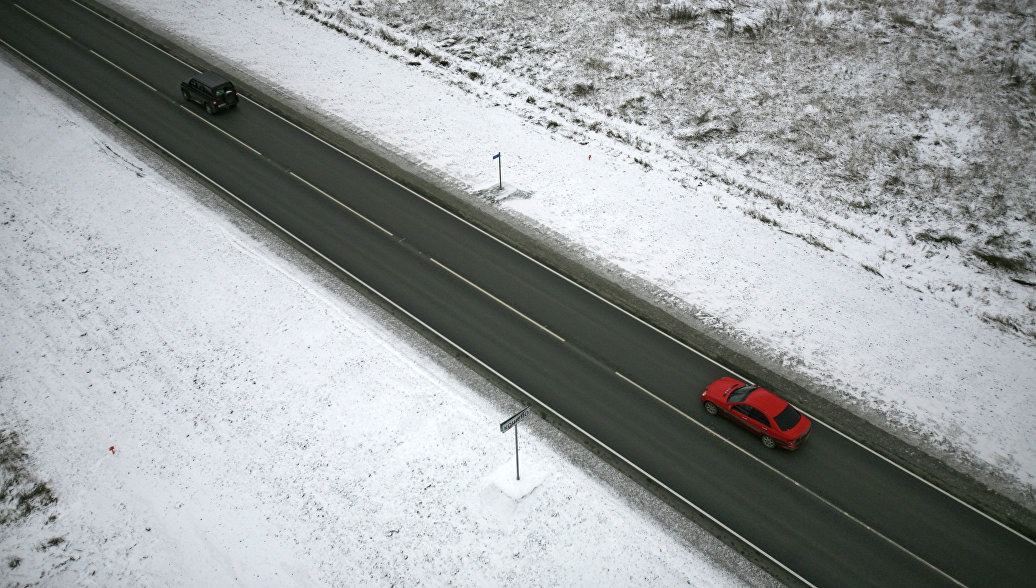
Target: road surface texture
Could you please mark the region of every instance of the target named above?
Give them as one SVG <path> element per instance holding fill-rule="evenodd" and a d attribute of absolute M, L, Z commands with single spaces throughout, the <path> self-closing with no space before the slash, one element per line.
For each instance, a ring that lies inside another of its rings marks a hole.
<path fill-rule="evenodd" d="M 253 216 L 419 326 L 530 399 L 536 410 L 578 432 L 621 466 L 731 538 L 784 581 L 822 586 L 1032 586 L 1036 578 L 1036 544 L 820 422 L 810 438 L 798 453 L 767 450 L 751 435 L 703 412 L 698 396 L 707 384 L 731 371 L 368 167 L 247 97 L 234 110 L 214 116 L 180 98 L 179 82 L 198 70 L 72 0 L 0 1 L 0 44 L 153 147 L 192 171 Z"/>

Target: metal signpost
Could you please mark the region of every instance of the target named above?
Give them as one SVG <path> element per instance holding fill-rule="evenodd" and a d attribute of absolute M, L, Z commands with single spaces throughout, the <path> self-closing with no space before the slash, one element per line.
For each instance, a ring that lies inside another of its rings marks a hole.
<path fill-rule="evenodd" d="M 495 155 L 492 158 L 498 160 L 498 165 L 499 185 L 499 189 L 502 190 L 502 162 L 501 153 L 497 152 L 499 153 Z"/>
<path fill-rule="evenodd" d="M 520 480 L 520 472 L 518 458 L 518 430 L 516 425 L 529 414 L 530 407 L 526 407 L 521 411 L 512 416 L 500 424 L 501 434 L 513 427 L 515 431 L 516 466 L 516 480 Z"/>

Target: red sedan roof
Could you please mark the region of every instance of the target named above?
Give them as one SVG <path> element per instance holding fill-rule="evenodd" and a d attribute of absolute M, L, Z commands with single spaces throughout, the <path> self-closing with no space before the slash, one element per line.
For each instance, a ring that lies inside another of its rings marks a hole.
<path fill-rule="evenodd" d="M 773 418 L 779 414 L 790 404 L 774 394 L 762 388 L 758 388 L 751 393 L 747 399 L 747 403 L 761 410 L 770 417 Z"/>

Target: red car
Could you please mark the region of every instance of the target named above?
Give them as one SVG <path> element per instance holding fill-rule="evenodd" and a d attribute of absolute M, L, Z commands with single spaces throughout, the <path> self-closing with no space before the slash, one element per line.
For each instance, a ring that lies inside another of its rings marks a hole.
<path fill-rule="evenodd" d="M 705 411 L 712 415 L 721 414 L 760 437 L 763 445 L 769 448 L 780 447 L 790 450 L 796 450 L 809 435 L 811 428 L 811 421 L 788 403 L 766 389 L 744 383 L 732 378 L 724 377 L 710 384 L 701 396 Z"/>

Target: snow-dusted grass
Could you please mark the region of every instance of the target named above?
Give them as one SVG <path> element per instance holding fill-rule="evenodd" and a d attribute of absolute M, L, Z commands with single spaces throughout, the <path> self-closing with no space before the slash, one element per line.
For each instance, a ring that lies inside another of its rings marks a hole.
<path fill-rule="evenodd" d="M 164 162 L 129 140 L 113 125 L 76 111 L 12 67 L 4 53 L 0 71 L 0 312 L 0 575 L 6 584 L 68 586 L 510 585 L 632 586 L 773 584 L 766 575 L 586 451 L 533 417 L 520 424 L 522 480 L 515 481 L 513 437 L 499 434 L 498 424 L 520 407 Z"/>
<path fill-rule="evenodd" d="M 552 129 L 564 121 L 579 132 L 600 131 L 644 153 L 635 157 L 646 167 L 671 168 L 677 161 L 706 169 L 737 188 L 747 209 L 766 208 L 765 222 L 801 236 L 805 241 L 848 256 L 864 268 L 966 309 L 979 320 L 995 305 L 1018 326 L 1009 331 L 1036 341 L 1036 313 L 1030 303 L 1036 276 L 1036 184 L 1036 20 L 1031 3 L 889 0 L 871 3 L 773 0 L 703 1 L 506 1 L 306 0 L 281 3 L 360 37 L 387 40 L 479 95 L 503 87 L 536 123 Z M 959 272 L 993 293 L 989 297 L 961 291 Z M 954 237 L 936 247 L 919 236 L 934 232 Z M 946 253 L 953 268 L 935 267 L 927 260 Z M 843 245 L 821 231 L 851 241 Z"/>

